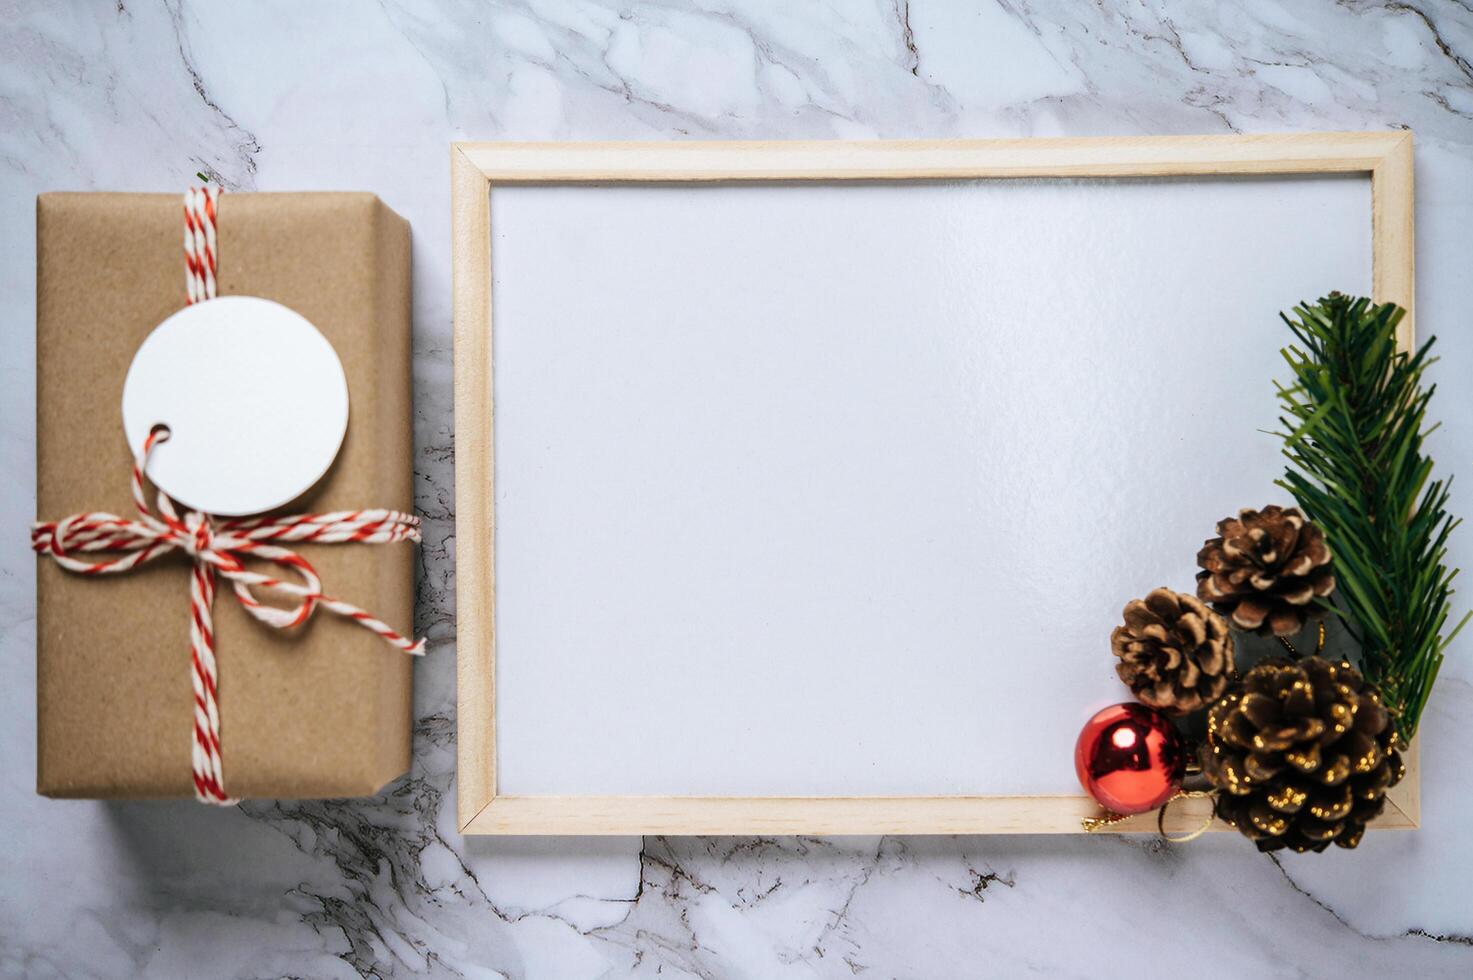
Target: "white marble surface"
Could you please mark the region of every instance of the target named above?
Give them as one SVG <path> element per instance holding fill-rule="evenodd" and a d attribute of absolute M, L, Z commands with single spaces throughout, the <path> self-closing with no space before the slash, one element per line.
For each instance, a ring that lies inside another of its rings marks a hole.
<path fill-rule="evenodd" d="M 1466 976 L 1473 972 L 1473 794 L 1465 755 L 1473 728 L 1468 639 L 1453 650 L 1424 726 L 1424 829 L 1369 837 L 1358 852 L 1269 860 L 1226 834 L 1185 846 L 1112 838 L 462 840 L 453 830 L 453 515 L 446 142 L 455 138 L 859 137 L 1203 132 L 1410 127 L 1417 133 L 1419 327 L 1442 336 L 1439 451 L 1445 468 L 1467 471 L 1473 420 L 1470 249 L 1473 203 L 1473 12 L 1462 0 L 1173 2 L 850 2 L 804 3 L 394 2 L 351 4 L 11 3 L 0 9 L 0 270 L 5 355 L 0 358 L 0 525 L 11 529 L 0 549 L 0 973 L 29 976 L 484 976 L 915 977 L 985 975 Z M 187 804 L 56 803 L 34 797 L 33 565 L 22 528 L 33 515 L 33 194 L 51 189 L 178 189 L 202 169 L 233 189 L 371 189 L 412 221 L 415 229 L 418 506 L 428 522 L 419 617 L 435 653 L 419 668 L 415 771 L 377 802 L 250 804 L 224 815 Z M 1452 558 L 1473 568 L 1473 536 L 1463 530 Z"/>

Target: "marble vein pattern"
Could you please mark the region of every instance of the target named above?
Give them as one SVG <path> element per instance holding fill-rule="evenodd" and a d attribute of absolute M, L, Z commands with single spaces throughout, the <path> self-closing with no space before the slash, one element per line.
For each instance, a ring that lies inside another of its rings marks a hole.
<path fill-rule="evenodd" d="M 2 300 L 0 541 L 0 975 L 28 976 L 789 977 L 1473 975 L 1473 795 L 1464 754 L 1473 732 L 1472 637 L 1454 646 L 1424 725 L 1424 829 L 1370 836 L 1357 853 L 1270 859 L 1223 834 L 1182 847 L 1136 838 L 463 839 L 454 831 L 454 534 L 447 144 L 454 139 L 745 138 L 1070 135 L 1412 128 L 1417 143 L 1419 328 L 1441 335 L 1438 451 L 1444 466 L 1469 478 L 1473 358 L 1473 6 L 1465 0 L 1098 0 L 658 0 L 387 0 L 346 3 L 2 0 L 0 10 L 0 289 Z M 22 528 L 34 515 L 34 194 L 48 190 L 175 190 L 199 171 L 231 190 L 370 189 L 414 223 L 417 508 L 426 520 L 417 619 L 433 654 L 418 667 L 414 771 L 375 800 L 253 803 L 224 814 L 185 803 L 50 802 L 34 796 L 34 564 Z M 1454 542 L 1453 562 L 1473 568 L 1473 537 L 1464 529 Z M 1456 509 L 1473 513 L 1473 495 L 1458 487 Z"/>

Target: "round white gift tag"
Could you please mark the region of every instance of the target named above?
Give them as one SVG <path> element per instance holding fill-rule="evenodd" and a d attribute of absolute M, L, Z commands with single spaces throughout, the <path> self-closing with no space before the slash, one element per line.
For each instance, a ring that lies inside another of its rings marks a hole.
<path fill-rule="evenodd" d="M 167 426 L 171 436 L 154 448 L 147 465 L 148 478 L 173 499 L 190 508 L 217 515 L 237 516 L 261 512 L 286 504 L 309 489 L 330 467 L 344 438 L 348 416 L 348 392 L 344 371 L 334 348 L 307 319 L 283 305 L 261 298 L 232 295 L 187 306 L 163 321 L 140 345 L 125 380 L 122 405 L 125 434 L 136 456 L 154 426 Z"/>

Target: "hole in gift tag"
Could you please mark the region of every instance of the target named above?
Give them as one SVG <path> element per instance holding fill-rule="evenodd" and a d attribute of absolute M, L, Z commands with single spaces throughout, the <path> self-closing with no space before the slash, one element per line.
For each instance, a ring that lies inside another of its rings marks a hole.
<path fill-rule="evenodd" d="M 148 462 L 148 478 L 177 502 L 194 509 L 225 516 L 252 514 L 285 505 L 312 487 L 329 469 L 341 445 L 348 420 L 348 391 L 342 365 L 330 343 L 306 318 L 279 303 L 255 297 L 223 297 L 185 307 L 162 322 L 140 345 L 125 380 L 122 404 L 124 428 L 131 450 L 137 455 L 151 431 L 163 429 Z"/>

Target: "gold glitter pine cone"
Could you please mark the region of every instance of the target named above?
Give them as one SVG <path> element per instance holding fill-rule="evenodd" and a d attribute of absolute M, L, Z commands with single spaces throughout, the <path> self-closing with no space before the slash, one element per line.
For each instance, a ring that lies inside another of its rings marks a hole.
<path fill-rule="evenodd" d="M 1116 627 L 1111 635 L 1111 650 L 1118 659 L 1116 671 L 1141 703 L 1170 714 L 1183 715 L 1199 710 L 1223 694 L 1234 668 L 1233 643 L 1227 621 L 1193 596 L 1158 587 L 1142 599 L 1132 600 L 1123 610 L 1124 625 Z"/>
<path fill-rule="evenodd" d="M 1361 840 L 1367 823 L 1383 812 L 1386 791 L 1405 775 L 1389 715 L 1376 691 L 1348 663 L 1334 663 L 1317 656 L 1294 660 L 1277 656 L 1259 664 L 1208 710 L 1207 738 L 1199 753 L 1204 774 L 1216 789 L 1216 813 L 1256 843 L 1259 850 L 1324 851 L 1330 844 L 1353 849 Z"/>
<path fill-rule="evenodd" d="M 1218 537 L 1207 540 L 1198 554 L 1197 596 L 1229 619 L 1233 627 L 1263 635 L 1290 636 L 1302 630 L 1309 618 L 1323 614 L 1313 600 L 1329 596 L 1335 587 L 1330 551 L 1320 528 L 1308 521 L 1299 509 L 1270 505 L 1261 510 L 1243 509 L 1236 518 L 1226 518 L 1217 524 Z"/>

